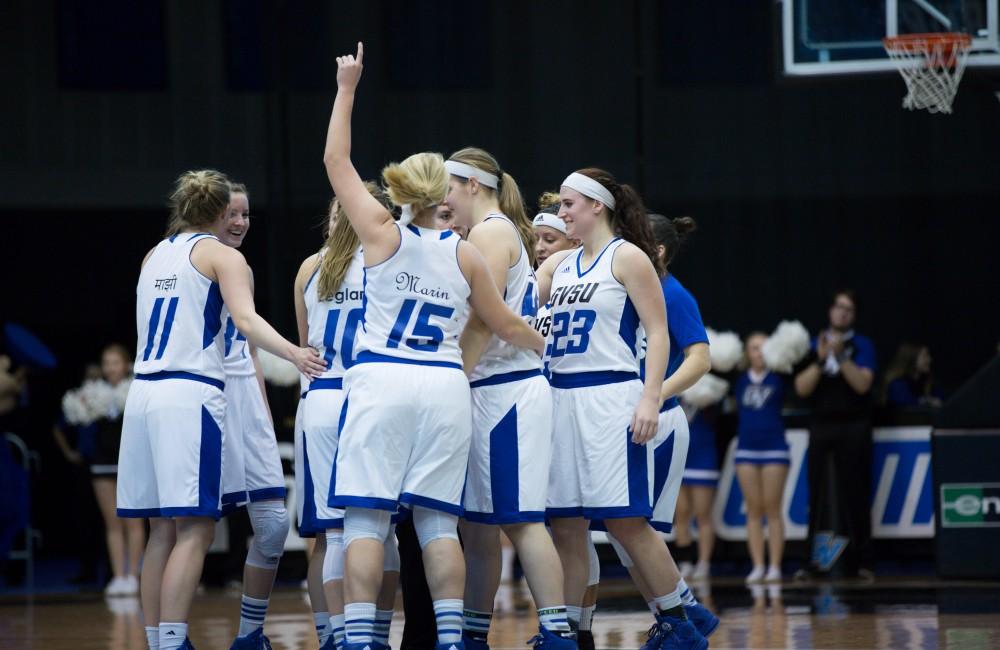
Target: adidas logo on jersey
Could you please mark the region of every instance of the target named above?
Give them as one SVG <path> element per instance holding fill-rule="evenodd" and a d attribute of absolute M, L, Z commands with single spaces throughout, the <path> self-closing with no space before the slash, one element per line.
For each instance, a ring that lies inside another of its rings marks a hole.
<path fill-rule="evenodd" d="M 567 266 L 565 267 L 564 267 L 558 272 L 563 273 L 568 273 L 571 271 L 571 267 Z"/>

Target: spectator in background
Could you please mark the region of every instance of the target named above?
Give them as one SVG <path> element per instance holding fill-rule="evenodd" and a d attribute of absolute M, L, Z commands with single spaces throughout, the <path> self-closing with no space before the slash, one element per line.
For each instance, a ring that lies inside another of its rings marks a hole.
<path fill-rule="evenodd" d="M 884 378 L 882 390 L 882 402 L 888 406 L 897 408 L 914 407 L 924 407 L 939 408 L 942 404 L 942 393 L 934 383 L 931 369 L 932 359 L 927 346 L 903 342 L 898 348 Z"/>
<path fill-rule="evenodd" d="M 871 575 L 866 566 L 870 561 L 870 506 L 872 447 L 870 414 L 871 394 L 876 362 L 875 349 L 870 339 L 854 332 L 857 304 L 854 292 L 846 289 L 836 292 L 828 312 L 829 324 L 813 341 L 812 351 L 796 374 L 794 383 L 797 394 L 808 401 L 812 411 L 808 456 L 810 540 L 814 565 L 822 571 L 830 570 L 840 555 L 839 536 L 846 531 L 848 542 L 843 552 L 845 572 L 849 575 Z M 831 531 L 830 546 L 817 548 L 816 535 L 821 531 Z M 835 493 L 829 491 L 831 466 L 837 481 Z M 832 516 L 823 508 L 832 508 Z"/>

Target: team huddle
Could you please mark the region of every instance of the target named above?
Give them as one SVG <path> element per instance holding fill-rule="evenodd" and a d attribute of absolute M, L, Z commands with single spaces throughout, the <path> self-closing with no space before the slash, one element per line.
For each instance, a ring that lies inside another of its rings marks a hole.
<path fill-rule="evenodd" d="M 535 648 L 593 648 L 591 624 L 600 572 L 590 530 L 605 530 L 656 619 L 644 648 L 706 648 L 719 620 L 692 597 L 657 530 L 669 532 L 687 455 L 689 428 L 676 396 L 708 371 L 707 337 L 694 299 L 666 270 L 685 233 L 668 218 L 648 214 L 638 193 L 598 168 L 572 172 L 535 218 L 529 220 L 516 181 L 483 149 L 465 148 L 448 157 L 421 152 L 384 168 L 380 185 L 362 180 L 351 162 L 351 113 L 364 59 L 361 43 L 356 54 L 338 58 L 337 88 L 323 158 L 334 195 L 325 244 L 300 264 L 294 294 L 300 346 L 286 340 L 254 311 L 252 273 L 237 249 L 249 228 L 248 190 L 210 169 L 182 174 L 172 195 L 169 233 L 145 258 L 137 287 L 136 375 L 125 406 L 117 499 L 119 517 L 150 517 L 151 531 L 140 584 L 150 648 L 191 648 L 186 623 L 216 519 L 245 503 L 255 532 L 246 560 L 239 632 L 232 648 L 270 648 L 261 628 L 289 524 L 283 479 L 256 351 L 259 347 L 294 363 L 304 378 L 295 429 L 300 534 L 317 539 L 307 575 L 320 649 L 386 649 L 400 566 L 393 525 L 410 517 L 422 550 L 441 650 L 485 650 L 499 580 L 500 530 L 510 538 L 519 556 L 540 619 Z M 440 227 L 440 208 L 450 209 L 455 228 Z"/>

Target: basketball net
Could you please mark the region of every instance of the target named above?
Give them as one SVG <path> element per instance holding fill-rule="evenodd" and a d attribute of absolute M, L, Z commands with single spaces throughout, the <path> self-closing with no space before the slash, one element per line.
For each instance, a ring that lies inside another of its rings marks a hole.
<path fill-rule="evenodd" d="M 972 42 L 971 36 L 960 33 L 935 33 L 931 34 L 910 34 L 882 39 L 885 50 L 900 72 L 909 91 L 901 103 L 908 110 L 925 109 L 931 113 L 951 113 L 953 101 L 963 74 Z"/>

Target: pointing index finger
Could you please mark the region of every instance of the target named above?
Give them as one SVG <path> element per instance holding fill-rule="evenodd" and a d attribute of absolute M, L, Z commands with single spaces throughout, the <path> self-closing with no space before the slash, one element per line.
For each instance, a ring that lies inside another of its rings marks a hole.
<path fill-rule="evenodd" d="M 361 64 L 363 60 L 363 54 L 364 52 L 363 47 L 363 43 L 359 40 L 356 57 L 357 64 Z"/>

